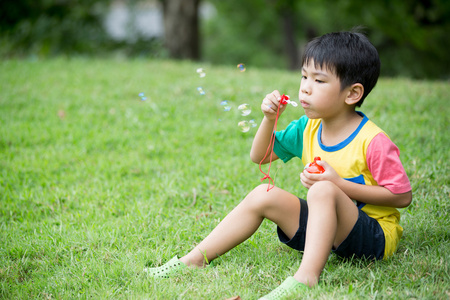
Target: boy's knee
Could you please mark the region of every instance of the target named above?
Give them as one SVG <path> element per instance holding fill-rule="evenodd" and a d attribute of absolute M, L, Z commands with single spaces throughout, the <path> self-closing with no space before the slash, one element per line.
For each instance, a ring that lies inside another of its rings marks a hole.
<path fill-rule="evenodd" d="M 254 191 L 264 196 L 268 195 L 271 192 L 269 191 L 268 190 L 268 184 L 263 184 L 265 183 L 261 184 L 256 187 L 255 187 Z"/>
<path fill-rule="evenodd" d="M 272 190 L 268 191 L 268 185 L 266 184 L 260 184 L 252 190 L 249 194 L 250 195 L 251 195 L 258 198 L 264 198 L 271 197 L 273 193 Z"/>
<path fill-rule="evenodd" d="M 274 197 L 274 193 L 271 192 L 274 190 L 267 191 L 267 184 L 261 184 L 253 189 L 245 198 L 244 201 L 253 206 L 258 207 L 263 207 L 270 203 Z"/>
<path fill-rule="evenodd" d="M 307 196 L 308 203 L 326 201 L 330 202 L 330 199 L 334 199 L 337 194 L 339 190 L 339 189 L 335 184 L 330 181 L 320 181 L 313 184 L 308 191 Z"/>
<path fill-rule="evenodd" d="M 308 192 L 308 193 L 313 192 L 321 191 L 328 192 L 332 192 L 336 190 L 338 188 L 333 182 L 329 181 L 318 181 L 311 186 Z"/>

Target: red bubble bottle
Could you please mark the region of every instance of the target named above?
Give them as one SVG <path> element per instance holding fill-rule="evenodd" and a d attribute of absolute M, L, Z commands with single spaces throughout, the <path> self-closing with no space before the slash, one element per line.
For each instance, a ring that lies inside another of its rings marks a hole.
<path fill-rule="evenodd" d="M 325 169 L 321 166 L 316 163 L 316 161 L 320 161 L 321 159 L 320 157 L 316 157 L 315 156 L 314 161 L 307 165 L 306 170 L 307 172 L 315 174 L 321 174 L 325 172 Z"/>

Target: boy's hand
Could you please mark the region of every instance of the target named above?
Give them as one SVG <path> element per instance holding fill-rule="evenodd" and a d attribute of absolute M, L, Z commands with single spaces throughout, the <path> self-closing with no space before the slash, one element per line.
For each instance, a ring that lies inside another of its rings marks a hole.
<path fill-rule="evenodd" d="M 341 178 L 337 173 L 327 162 L 322 160 L 319 160 L 315 162 L 321 166 L 325 169 L 325 172 L 321 174 L 312 174 L 305 170 L 304 169 L 302 173 L 300 173 L 300 178 L 302 185 L 309 189 L 313 184 L 319 181 L 330 181 L 336 184 L 336 186 L 338 182 Z"/>
<path fill-rule="evenodd" d="M 280 110 L 279 114 L 281 115 L 284 110 L 286 109 L 286 105 L 284 105 L 280 104 L 281 96 L 280 92 L 277 90 L 275 90 L 271 93 L 266 95 L 266 96 L 263 100 L 261 105 L 261 109 L 267 119 L 271 120 L 275 120 L 277 115 L 278 106 L 280 106 Z"/>

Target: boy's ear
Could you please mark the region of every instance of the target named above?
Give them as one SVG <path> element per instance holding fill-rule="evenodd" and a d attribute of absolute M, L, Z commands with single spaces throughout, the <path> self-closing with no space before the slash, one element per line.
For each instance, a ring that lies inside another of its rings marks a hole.
<path fill-rule="evenodd" d="M 355 83 L 348 88 L 348 92 L 347 97 L 345 101 L 348 105 L 353 105 L 357 103 L 362 97 L 364 93 L 364 89 L 363 85 L 359 83 Z"/>

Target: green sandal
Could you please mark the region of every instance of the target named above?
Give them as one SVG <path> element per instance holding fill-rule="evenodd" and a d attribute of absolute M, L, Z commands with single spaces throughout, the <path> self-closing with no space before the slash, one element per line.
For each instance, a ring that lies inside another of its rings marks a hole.
<path fill-rule="evenodd" d="M 178 273 L 183 269 L 187 267 L 184 263 L 179 260 L 177 256 L 175 256 L 170 260 L 163 265 L 159 267 L 148 268 L 144 268 L 144 272 L 146 272 L 148 276 L 155 278 L 168 278 Z"/>
<path fill-rule="evenodd" d="M 307 289 L 307 286 L 297 281 L 294 277 L 290 276 L 279 286 L 271 292 L 268 294 L 260 298 L 259 300 L 272 300 L 291 299 L 295 299 L 292 297 L 297 296 Z"/>

